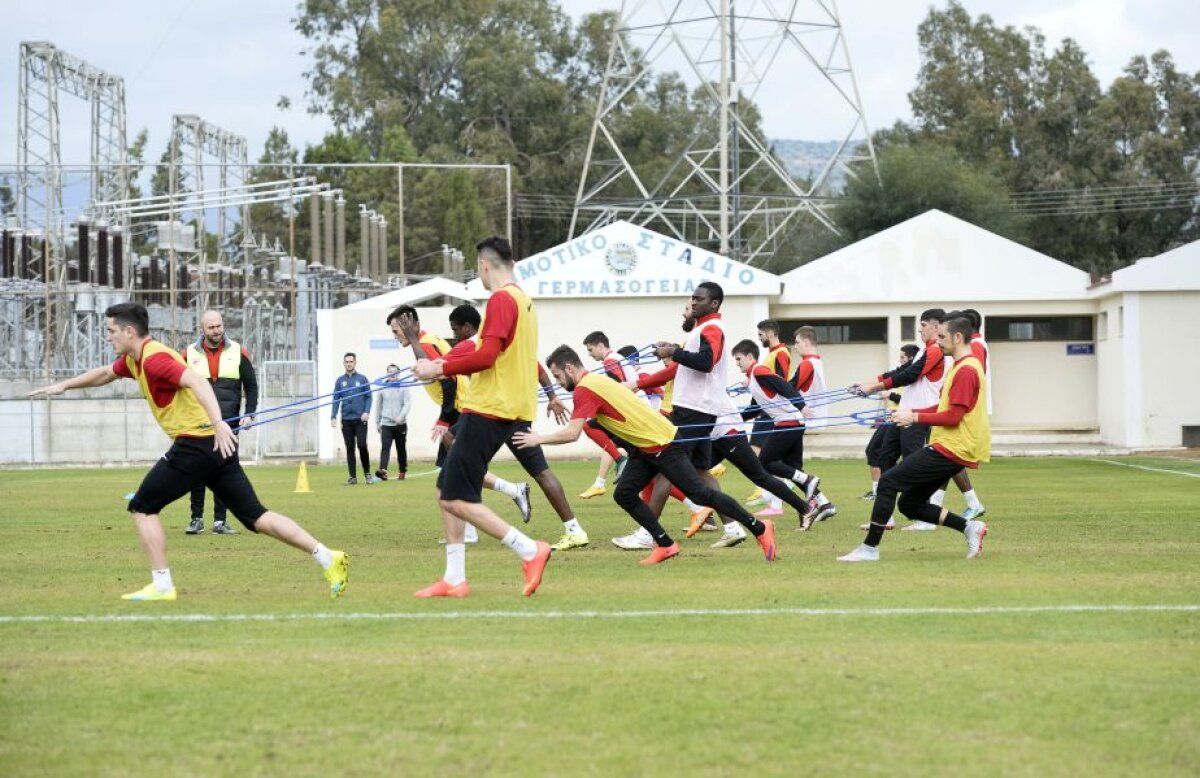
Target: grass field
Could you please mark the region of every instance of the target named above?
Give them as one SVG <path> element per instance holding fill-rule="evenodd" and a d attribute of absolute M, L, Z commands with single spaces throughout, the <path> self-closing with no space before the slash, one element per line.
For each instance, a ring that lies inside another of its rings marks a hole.
<path fill-rule="evenodd" d="M 958 533 L 887 533 L 878 565 L 842 565 L 833 559 L 858 543 L 870 503 L 856 499 L 867 483 L 861 462 L 814 463 L 841 513 L 807 534 L 781 521 L 779 562 L 767 564 L 754 544 L 713 551 L 707 534 L 685 542 L 681 557 L 651 569 L 607 541 L 632 525 L 607 497 L 575 504 L 593 544 L 554 557 L 536 597 L 521 598 L 519 566 L 510 552 L 487 539 L 467 553 L 472 596 L 464 601 L 416 601 L 410 594 L 442 574 L 431 477 L 347 489 L 341 467 L 310 468 L 313 495 L 294 495 L 295 468 L 250 468 L 263 500 L 353 556 L 349 592 L 333 603 L 313 561 L 264 537 L 185 537 L 186 500 L 164 513 L 178 602 L 125 604 L 117 596 L 146 584 L 148 573 L 121 498 L 141 481 L 142 469 L 0 471 L 0 531 L 4 540 L 0 608 L 0 775 L 384 774 L 723 775 L 775 774 L 1194 775 L 1200 772 L 1200 461 L 1124 457 L 1122 466 L 1085 459 L 1010 459 L 994 462 L 975 478 L 991 530 L 982 559 L 968 562 Z M 541 539 L 557 539 L 558 522 L 539 493 L 530 530 Z M 572 495 L 591 481 L 592 463 L 563 463 L 555 468 Z M 743 478 L 730 474 L 724 487 L 740 499 L 750 490 Z M 490 492 L 487 500 L 515 520 L 512 504 Z M 683 508 L 671 505 L 668 529 L 684 526 Z"/>

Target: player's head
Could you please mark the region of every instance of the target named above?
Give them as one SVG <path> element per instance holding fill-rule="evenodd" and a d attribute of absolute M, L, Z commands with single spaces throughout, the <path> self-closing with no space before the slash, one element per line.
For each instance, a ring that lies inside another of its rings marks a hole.
<path fill-rule="evenodd" d="M 356 365 L 356 354 L 353 352 L 348 352 L 344 354 L 343 363 L 346 374 L 349 374 L 355 371 Z"/>
<path fill-rule="evenodd" d="M 765 347 L 771 347 L 779 343 L 780 330 L 780 326 L 776 320 L 767 319 L 759 322 L 757 325 L 757 333 L 760 343 Z"/>
<path fill-rule="evenodd" d="M 584 338 L 583 342 L 588 354 L 594 359 L 601 360 L 607 355 L 610 349 L 610 345 L 608 337 L 601 331 L 593 331 Z"/>
<path fill-rule="evenodd" d="M 546 359 L 546 364 L 554 378 L 562 387 L 568 391 L 574 390 L 581 375 L 584 371 L 583 365 L 577 352 L 569 346 L 564 344 L 556 348 Z"/>
<path fill-rule="evenodd" d="M 637 357 L 638 349 L 632 345 L 625 345 L 618 349 L 617 352 L 621 357 L 636 366 L 639 362 Z"/>
<path fill-rule="evenodd" d="M 899 365 L 902 366 L 909 364 L 916 357 L 919 352 L 919 348 L 912 344 L 905 344 L 900 348 Z"/>
<path fill-rule="evenodd" d="M 147 309 L 141 303 L 127 302 L 111 306 L 105 310 L 106 324 L 106 338 L 118 354 L 123 355 L 133 354 L 136 348 L 149 334 L 149 319 Z"/>
<path fill-rule="evenodd" d="M 500 236 L 493 236 L 479 241 L 476 245 L 478 270 L 480 279 L 488 291 L 494 291 L 510 281 L 512 277 L 514 262 L 513 250 L 507 239 Z"/>
<path fill-rule="evenodd" d="M 697 285 L 691 297 L 691 311 L 694 317 L 698 319 L 718 311 L 723 301 L 723 289 L 714 282 L 706 281 Z"/>
<path fill-rule="evenodd" d="M 944 353 L 953 355 L 961 351 L 964 347 L 969 348 L 971 337 L 974 332 L 971 320 L 965 316 L 957 316 L 949 318 L 939 326 L 938 343 Z"/>
<path fill-rule="evenodd" d="M 202 335 L 209 346 L 214 348 L 220 345 L 224 338 L 224 332 L 225 330 L 222 315 L 218 312 L 210 309 L 204 312 L 200 318 L 200 324 Z"/>
<path fill-rule="evenodd" d="M 386 322 L 396 338 L 402 345 L 406 347 L 410 345 L 410 340 L 404 332 L 402 328 L 402 317 L 405 319 L 411 319 L 413 326 L 420 330 L 420 324 L 419 317 L 415 308 L 410 305 L 401 305 L 394 309 L 387 317 Z"/>
<path fill-rule="evenodd" d="M 400 369 L 398 365 L 394 364 L 389 364 L 386 368 L 387 379 L 391 381 L 397 380 Z"/>
<path fill-rule="evenodd" d="M 798 349 L 803 353 L 812 353 L 816 351 L 818 340 L 816 331 L 813 327 L 805 325 L 798 328 L 794 335 L 794 342 Z"/>
<path fill-rule="evenodd" d="M 962 309 L 962 314 L 968 318 L 972 323 L 975 333 L 981 332 L 982 318 L 980 314 L 976 309 L 970 308 Z"/>
<path fill-rule="evenodd" d="M 752 341 L 748 339 L 744 339 L 733 346 L 732 353 L 736 365 L 741 370 L 743 374 L 747 374 L 758 359 L 760 352 L 759 347 Z"/>
<path fill-rule="evenodd" d="M 922 341 L 927 343 L 937 338 L 939 326 L 947 318 L 944 309 L 938 308 L 926 309 L 921 315 L 919 330 Z"/>
<path fill-rule="evenodd" d="M 449 313 L 449 325 L 456 342 L 474 337 L 478 330 L 481 322 L 481 316 L 479 312 L 474 306 L 464 304 L 456 307 Z"/>

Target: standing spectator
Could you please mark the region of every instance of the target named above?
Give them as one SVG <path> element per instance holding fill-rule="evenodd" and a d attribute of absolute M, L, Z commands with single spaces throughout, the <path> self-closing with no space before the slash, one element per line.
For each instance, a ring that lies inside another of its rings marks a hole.
<path fill-rule="evenodd" d="M 375 474 L 377 479 L 386 481 L 391 447 L 395 444 L 397 455 L 397 480 L 405 480 L 407 468 L 407 453 L 406 448 L 407 426 L 406 419 L 412 403 L 408 388 L 403 386 L 388 386 L 399 381 L 399 367 L 393 363 L 387 366 L 387 376 L 382 387 L 374 393 L 372 414 L 376 428 L 381 438 L 381 448 L 379 468 Z"/>
<path fill-rule="evenodd" d="M 255 372 L 248 351 L 234 340 L 226 338 L 223 319 L 220 313 L 209 309 L 200 316 L 201 336 L 197 342 L 187 345 L 183 351 L 185 360 L 190 369 L 210 382 L 217 399 L 222 418 L 228 420 L 235 435 L 242 424 L 252 424 L 258 401 L 258 386 Z M 190 492 L 191 521 L 185 532 L 190 535 L 201 534 L 204 529 L 203 519 L 205 498 L 205 485 L 197 484 Z M 239 533 L 226 523 L 227 507 L 218 496 L 214 495 L 213 534 L 234 535 Z M 241 414 L 243 392 L 246 400 L 246 417 L 235 419 Z"/>
<path fill-rule="evenodd" d="M 367 446 L 367 434 L 371 403 L 370 380 L 356 372 L 356 354 L 347 351 L 343 360 L 345 372 L 336 382 L 331 414 L 331 425 L 336 429 L 339 423 L 339 407 L 342 435 L 346 449 L 349 478 L 346 485 L 357 485 L 357 475 L 354 454 L 356 445 L 367 485 L 374 484 L 369 465 L 369 454 Z"/>

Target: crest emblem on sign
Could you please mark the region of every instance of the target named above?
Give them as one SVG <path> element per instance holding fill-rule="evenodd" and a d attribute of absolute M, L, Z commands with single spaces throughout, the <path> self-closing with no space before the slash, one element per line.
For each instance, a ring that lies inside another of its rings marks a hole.
<path fill-rule="evenodd" d="M 623 276 L 633 271 L 637 263 L 637 253 L 632 245 L 622 242 L 616 242 L 609 247 L 605 255 L 605 261 L 608 268 L 614 275 Z"/>

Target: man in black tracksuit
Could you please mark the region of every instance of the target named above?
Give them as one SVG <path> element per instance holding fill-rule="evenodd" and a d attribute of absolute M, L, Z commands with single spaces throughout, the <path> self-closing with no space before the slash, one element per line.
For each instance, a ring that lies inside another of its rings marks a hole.
<path fill-rule="evenodd" d="M 210 310 L 203 313 L 200 319 L 202 334 L 200 339 L 181 350 L 189 368 L 209 380 L 216 395 L 222 416 L 236 432 L 241 425 L 252 422 L 258 401 L 258 386 L 254 369 L 248 351 L 238 343 L 225 337 L 223 319 L 218 311 Z M 185 533 L 195 535 L 203 532 L 204 495 L 205 486 L 195 486 L 191 493 L 191 521 Z M 226 506 L 214 494 L 214 534 L 233 535 L 238 533 L 226 523 Z M 246 399 L 246 418 L 234 419 L 241 415 L 243 392 Z"/>

